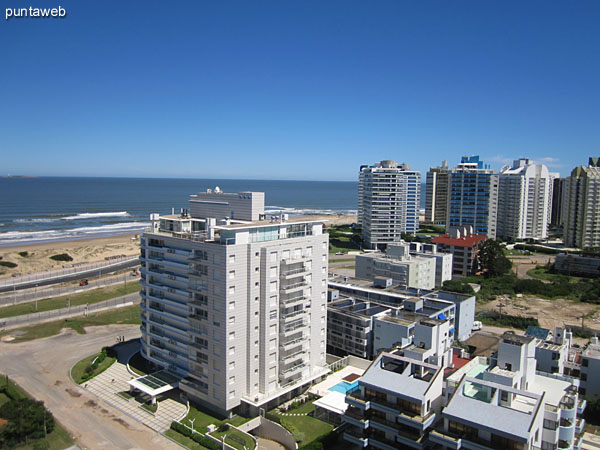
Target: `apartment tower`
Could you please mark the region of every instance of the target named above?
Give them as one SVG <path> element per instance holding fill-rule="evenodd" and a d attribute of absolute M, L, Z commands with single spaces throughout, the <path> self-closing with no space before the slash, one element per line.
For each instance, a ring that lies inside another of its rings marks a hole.
<path fill-rule="evenodd" d="M 445 225 L 447 221 L 448 207 L 449 170 L 447 165 L 447 161 L 443 161 L 441 167 L 430 168 L 426 176 L 426 195 L 425 222 L 441 225 Z"/>
<path fill-rule="evenodd" d="M 528 239 L 542 240 L 547 238 L 552 206 L 553 179 L 557 178 L 556 174 L 551 174 L 545 165 L 532 163 L 529 159 L 522 158 L 514 161 L 512 166 L 506 166 L 501 169 L 499 179 L 498 212 L 497 235 L 505 239 L 521 240 Z"/>
<path fill-rule="evenodd" d="M 420 183 L 421 177 L 419 171 L 411 171 L 409 164 L 399 164 L 392 160 L 384 160 L 372 166 L 361 166 L 359 176 L 358 223 L 362 226 L 363 238 L 367 247 L 384 249 L 387 244 L 400 241 L 402 233 L 416 233 L 419 227 Z"/>
<path fill-rule="evenodd" d="M 200 403 L 220 414 L 228 415 L 233 412 L 258 413 L 259 408 L 270 408 L 295 395 L 305 386 L 325 373 L 328 234 L 323 233 L 323 222 L 308 218 L 266 217 L 264 213 L 264 192 L 223 193 L 218 189 L 190 196 L 190 208 L 178 214 L 151 216 L 152 226 L 141 238 L 141 280 L 142 356 L 179 377 L 178 386 L 190 400 Z"/>
<path fill-rule="evenodd" d="M 472 225 L 475 234 L 483 234 L 492 239 L 496 237 L 498 193 L 498 174 L 488 166 L 484 167 L 483 162 L 479 160 L 479 156 L 463 156 L 459 165 L 450 172 L 448 203 L 448 219 L 446 225 L 447 233 L 451 228 Z"/>
<path fill-rule="evenodd" d="M 600 158 L 594 158 L 590 157 L 588 166 L 579 166 L 575 168 L 565 182 L 563 197 L 563 237 L 565 246 L 581 248 L 600 247 Z"/>

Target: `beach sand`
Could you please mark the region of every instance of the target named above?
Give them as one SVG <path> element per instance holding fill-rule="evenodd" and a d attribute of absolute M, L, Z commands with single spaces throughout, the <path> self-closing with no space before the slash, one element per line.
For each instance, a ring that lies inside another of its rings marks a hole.
<path fill-rule="evenodd" d="M 15 274 L 28 274 L 70 267 L 83 263 L 104 262 L 107 258 L 124 255 L 132 258 L 139 255 L 139 235 L 130 234 L 111 237 L 68 241 L 58 241 L 45 243 L 21 244 L 10 247 L 0 247 L 0 253 L 1 261 L 16 263 L 18 267 L 12 268 L 0 266 L 0 278 L 11 277 Z M 326 226 L 351 224 L 356 222 L 356 216 L 328 216 L 311 216 L 311 219 L 326 220 Z M 51 261 L 50 256 L 66 253 L 74 259 L 70 262 Z M 27 256 L 22 256 L 18 253 L 27 251 Z"/>
<path fill-rule="evenodd" d="M 5 261 L 16 263 L 18 267 L 12 268 L 0 266 L 0 278 L 10 277 L 14 274 L 28 274 L 64 268 L 69 268 L 82 263 L 103 262 L 112 257 L 124 255 L 134 257 L 139 255 L 139 239 L 134 235 L 120 235 L 122 236 L 106 237 L 102 238 L 27 244 L 23 243 L 17 246 L 9 247 L 0 247 L 0 257 Z M 70 262 L 54 261 L 49 256 L 66 253 L 74 259 Z M 21 256 L 19 252 L 27 252 L 27 256 Z"/>

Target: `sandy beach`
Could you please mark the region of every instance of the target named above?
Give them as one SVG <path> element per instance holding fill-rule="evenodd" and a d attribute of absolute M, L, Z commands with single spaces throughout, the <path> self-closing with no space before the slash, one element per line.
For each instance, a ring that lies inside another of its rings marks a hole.
<path fill-rule="evenodd" d="M 83 263 L 101 262 L 115 256 L 139 256 L 139 234 L 130 234 L 117 236 L 68 241 L 59 241 L 43 243 L 22 243 L 16 246 L 6 247 L 0 247 L 0 253 L 1 261 L 16 263 L 17 267 L 12 268 L 0 266 L 0 278 L 12 277 L 15 273 L 23 275 L 63 268 L 68 268 Z M 325 215 L 313 217 L 316 219 L 326 220 L 326 226 L 351 224 L 356 222 L 356 216 L 339 216 Z M 49 256 L 66 253 L 74 259 L 70 262 L 59 262 L 51 260 Z M 22 252 L 27 252 L 26 256 L 19 255 Z"/>

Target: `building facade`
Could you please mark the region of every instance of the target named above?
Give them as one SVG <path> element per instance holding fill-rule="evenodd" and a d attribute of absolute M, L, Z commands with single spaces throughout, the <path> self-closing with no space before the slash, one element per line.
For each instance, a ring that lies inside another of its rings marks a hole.
<path fill-rule="evenodd" d="M 358 223 L 362 226 L 363 240 L 368 248 L 378 248 L 383 249 L 387 244 L 400 241 L 403 233 L 416 233 L 419 227 L 420 189 L 420 183 L 421 177 L 419 171 L 412 171 L 407 164 L 399 164 L 391 160 L 384 160 L 372 166 L 361 166 L 359 176 L 358 217 Z"/>
<path fill-rule="evenodd" d="M 575 168 L 565 182 L 563 201 L 563 237 L 565 246 L 580 248 L 600 247 L 600 158 L 589 158 L 589 166 L 580 166 Z"/>
<path fill-rule="evenodd" d="M 548 238 L 548 229 L 551 217 L 553 185 L 553 178 L 545 165 L 532 163 L 529 159 L 514 160 L 513 166 L 506 166 L 501 169 L 499 177 L 498 212 L 497 235 L 503 239 L 520 240 L 531 239 L 540 240 Z"/>
<path fill-rule="evenodd" d="M 562 226 L 562 217 L 563 203 L 562 205 L 564 186 L 567 179 L 557 176 L 553 179 L 552 202 L 552 207 L 550 225 L 555 226 Z"/>
<path fill-rule="evenodd" d="M 449 169 L 447 165 L 447 161 L 443 161 L 441 167 L 430 168 L 426 176 L 426 196 L 425 219 L 426 222 L 444 226 L 447 222 L 448 206 L 449 176 Z"/>
<path fill-rule="evenodd" d="M 494 170 L 484 167 L 478 156 L 467 157 L 463 156 L 461 163 L 450 171 L 448 207 L 448 219 L 446 223 L 447 233 L 451 228 L 463 226 L 472 226 L 475 233 L 485 235 L 489 238 L 495 238 L 498 212 L 498 175 Z"/>
<path fill-rule="evenodd" d="M 439 252 L 446 252 L 452 254 L 453 258 L 452 263 L 452 277 L 466 277 L 475 274 L 478 270 L 478 265 L 477 258 L 479 249 L 482 244 L 487 238 L 484 234 L 473 234 L 472 227 L 458 227 L 450 229 L 449 233 L 432 238 L 432 243 L 436 244 Z"/>
<path fill-rule="evenodd" d="M 217 190 L 190 197 L 190 213 L 164 216 L 152 215 L 152 228 L 143 234 L 141 240 L 142 356 L 180 376 L 179 387 L 190 399 L 226 416 L 233 411 L 250 412 L 277 404 L 325 373 L 328 234 L 323 233 L 322 222 L 308 219 L 286 220 L 285 216 L 264 220 L 264 194 L 248 192 L 228 195 Z"/>

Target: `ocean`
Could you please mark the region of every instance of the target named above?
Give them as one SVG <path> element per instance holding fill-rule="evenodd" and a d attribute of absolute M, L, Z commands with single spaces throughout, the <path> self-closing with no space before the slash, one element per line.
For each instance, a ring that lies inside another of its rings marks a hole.
<path fill-rule="evenodd" d="M 240 180 L 214 179 L 103 178 L 51 177 L 36 177 L 30 178 L 6 177 L 0 179 L 0 246 L 107 236 L 139 232 L 149 225 L 149 214 L 155 212 L 163 214 L 170 213 L 173 207 L 177 212 L 182 208 L 188 208 L 189 195 L 219 186 L 224 192 L 257 191 L 265 192 L 266 213 L 284 212 L 293 215 L 356 215 L 358 182 Z"/>

